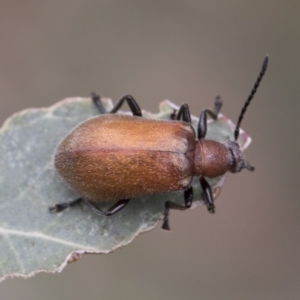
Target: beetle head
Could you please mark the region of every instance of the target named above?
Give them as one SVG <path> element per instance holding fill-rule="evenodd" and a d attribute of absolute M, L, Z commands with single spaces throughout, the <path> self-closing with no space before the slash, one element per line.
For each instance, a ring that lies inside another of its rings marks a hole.
<path fill-rule="evenodd" d="M 230 154 L 230 157 L 229 162 L 230 160 L 229 167 L 229 171 L 233 173 L 235 173 L 239 172 L 243 169 L 246 169 L 250 171 L 254 171 L 254 167 L 247 161 L 245 160 L 243 155 L 237 142 L 228 140 L 227 145 L 228 150 Z"/>

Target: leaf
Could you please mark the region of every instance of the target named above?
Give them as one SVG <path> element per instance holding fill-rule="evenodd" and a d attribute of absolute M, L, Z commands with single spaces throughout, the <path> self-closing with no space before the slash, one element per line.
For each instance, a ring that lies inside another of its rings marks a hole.
<path fill-rule="evenodd" d="M 183 199 L 182 192 L 150 196 L 140 199 L 135 199 L 122 211 L 111 217 L 102 217 L 93 213 L 86 205 L 80 205 L 57 214 L 49 214 L 48 207 L 57 203 L 71 200 L 79 197 L 67 187 L 56 172 L 53 163 L 53 159 L 56 147 L 68 132 L 84 120 L 100 114 L 89 98 L 70 98 L 62 101 L 48 108 L 29 109 L 15 114 L 5 122 L 0 131 L 0 257 L 0 276 L 2 280 L 10 276 L 19 276 L 28 277 L 40 272 L 54 272 L 61 271 L 67 263 L 77 260 L 84 253 L 108 253 L 131 242 L 139 233 L 152 229 L 162 217 L 165 201 L 170 200 L 182 203 Z M 210 122 L 206 138 L 224 142 L 229 136 L 232 140 L 234 125 L 225 117 L 219 114 L 219 120 Z M 150 118 L 169 119 L 172 111 L 179 108 L 166 99 L 160 105 L 160 113 L 154 114 L 143 112 L 145 117 Z M 202 197 L 199 182 L 194 180 L 194 192 L 195 206 L 202 204 Z M 251 138 L 242 131 L 238 140 L 242 149 L 248 146 Z M 217 194 L 224 179 L 220 177 L 210 180 L 215 194 Z M 105 105 L 108 110 L 113 106 L 110 99 L 103 99 Z M 193 125 L 197 125 L 197 118 L 193 116 Z M 108 203 L 104 209 L 112 205 Z"/>

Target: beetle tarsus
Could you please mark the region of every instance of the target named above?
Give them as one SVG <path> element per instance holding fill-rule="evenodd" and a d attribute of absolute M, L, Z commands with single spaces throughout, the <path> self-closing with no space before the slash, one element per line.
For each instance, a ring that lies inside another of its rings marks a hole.
<path fill-rule="evenodd" d="M 166 230 L 170 230 L 169 223 L 168 225 L 169 210 L 172 209 L 181 210 L 185 210 L 191 207 L 193 199 L 193 189 L 194 188 L 190 187 L 188 189 L 184 191 L 184 201 L 185 201 L 184 205 L 181 205 L 170 201 L 166 201 L 165 204 L 165 208 L 163 222 L 162 229 Z"/>
<path fill-rule="evenodd" d="M 175 108 L 172 113 L 170 115 L 170 120 L 176 120 L 177 112 Z"/>
<path fill-rule="evenodd" d="M 61 203 L 57 204 L 53 206 L 49 207 L 49 211 L 55 213 L 62 211 L 68 207 L 69 207 L 68 203 Z"/>
<path fill-rule="evenodd" d="M 211 213 L 215 213 L 215 206 L 213 205 L 208 204 L 207 207 L 208 211 Z"/>
<path fill-rule="evenodd" d="M 68 202 L 58 203 L 56 205 L 49 207 L 49 211 L 55 213 L 60 212 L 66 209 L 67 208 L 75 205 L 82 201 L 82 198 L 79 198 Z"/>
<path fill-rule="evenodd" d="M 164 218 L 162 228 L 164 230 L 170 231 L 169 222 L 168 223 L 168 218 Z"/>
<path fill-rule="evenodd" d="M 91 97 L 93 101 L 93 102 L 100 112 L 102 114 L 106 114 L 107 112 L 102 102 L 101 103 L 101 98 L 98 94 L 94 93 L 91 93 Z"/>
<path fill-rule="evenodd" d="M 216 117 L 216 119 L 221 110 L 223 103 L 221 98 L 218 94 L 218 96 L 216 96 L 214 106 L 214 114 Z"/>

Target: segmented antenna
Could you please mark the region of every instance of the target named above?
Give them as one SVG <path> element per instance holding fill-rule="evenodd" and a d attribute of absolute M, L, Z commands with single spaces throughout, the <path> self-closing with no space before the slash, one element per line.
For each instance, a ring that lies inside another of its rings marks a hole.
<path fill-rule="evenodd" d="M 234 133 L 235 141 L 237 141 L 239 134 L 240 129 L 240 125 L 243 119 L 245 113 L 250 103 L 253 98 L 262 79 L 266 71 L 268 64 L 269 60 L 269 56 L 267 54 L 266 57 L 264 59 L 260 73 L 248 98 L 243 107 L 239 116 L 237 124 Z"/>

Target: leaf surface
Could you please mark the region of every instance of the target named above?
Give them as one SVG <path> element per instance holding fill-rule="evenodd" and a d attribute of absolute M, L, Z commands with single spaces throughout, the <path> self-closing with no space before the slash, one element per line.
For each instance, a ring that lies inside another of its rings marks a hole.
<path fill-rule="evenodd" d="M 79 259 L 83 253 L 108 253 L 120 247 L 129 243 L 140 233 L 152 229 L 161 220 L 165 201 L 170 200 L 179 203 L 183 203 L 183 192 L 177 192 L 134 199 L 125 209 L 111 217 L 103 217 L 95 214 L 86 206 L 82 204 L 57 214 L 49 214 L 48 207 L 59 202 L 69 201 L 79 197 L 68 188 L 56 172 L 53 163 L 54 153 L 61 140 L 76 126 L 87 119 L 100 114 L 94 106 L 90 98 L 69 98 L 57 103 L 49 108 L 29 109 L 15 114 L 5 122 L 0 130 L 0 280 L 10 276 L 19 276 L 28 277 L 40 272 L 50 272 L 61 271 L 67 263 Z M 225 117 L 220 114 L 218 120 L 209 122 L 207 138 L 219 141 L 224 141 L 229 138 L 233 138 L 234 125 Z M 148 118 L 169 119 L 172 112 L 178 107 L 166 99 L 160 105 L 160 113 L 154 114 L 144 111 L 143 115 Z M 202 203 L 201 189 L 196 177 L 194 181 L 194 207 Z M 239 140 L 242 149 L 246 148 L 252 139 L 242 130 Z M 217 195 L 224 178 L 219 177 L 210 181 L 215 195 Z M 113 105 L 110 99 L 103 99 L 106 108 L 110 109 Z M 193 116 L 193 126 L 197 126 L 197 118 Z M 107 203 L 100 208 L 107 209 L 112 203 Z"/>

